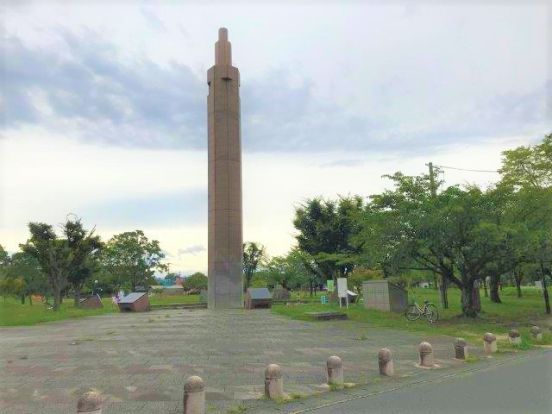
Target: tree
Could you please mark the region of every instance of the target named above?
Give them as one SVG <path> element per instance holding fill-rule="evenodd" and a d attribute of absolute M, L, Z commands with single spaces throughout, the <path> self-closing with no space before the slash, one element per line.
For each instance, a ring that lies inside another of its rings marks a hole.
<path fill-rule="evenodd" d="M 243 261 L 244 283 L 244 292 L 250 286 L 252 278 L 254 274 L 257 269 L 266 259 L 266 255 L 264 247 L 260 243 L 250 242 L 246 242 L 243 246 Z"/>
<path fill-rule="evenodd" d="M 503 151 L 502 168 L 499 170 L 502 176 L 501 181 L 502 185 L 511 187 L 515 190 L 523 188 L 530 188 L 543 189 L 552 187 L 552 134 L 546 135 L 541 143 L 533 146 L 521 146 L 512 150 Z"/>
<path fill-rule="evenodd" d="M 541 143 L 533 146 L 522 146 L 515 149 L 503 152 L 502 167 L 500 171 L 502 176 L 499 185 L 507 192 L 511 193 L 514 201 L 513 216 L 515 220 L 525 222 L 533 240 L 532 244 L 533 248 L 528 255 L 534 262 L 542 279 L 543 287 L 543 298 L 547 313 L 550 313 L 550 305 L 546 279 L 549 268 L 547 264 L 548 256 L 547 248 L 552 244 L 552 134 L 547 134 Z M 518 295 L 522 295 L 519 287 L 520 281 L 519 277 L 515 279 L 518 286 Z"/>
<path fill-rule="evenodd" d="M 157 240 L 149 240 L 140 229 L 135 231 L 122 233 L 114 236 L 108 241 L 102 253 L 101 258 L 102 266 L 109 272 L 117 277 L 119 287 L 125 285 L 134 291 L 136 286 L 153 284 L 154 280 L 153 276 L 156 271 L 166 271 L 169 267 L 161 262 L 165 256 L 159 245 Z"/>
<path fill-rule="evenodd" d="M 394 190 L 388 190 L 379 195 L 372 196 L 364 218 L 364 229 L 361 235 L 364 239 L 364 248 L 379 247 L 365 254 L 374 256 L 387 277 L 398 274 L 406 270 L 417 270 L 430 271 L 441 275 L 442 279 L 459 287 L 462 292 L 462 315 L 473 317 L 477 315 L 478 309 L 476 282 L 484 277 L 485 273 L 504 247 L 508 233 L 503 225 L 497 222 L 491 193 L 482 191 L 475 187 L 461 188 L 457 186 L 451 186 L 436 194 L 432 190 L 432 183 L 429 176 L 425 175 L 410 177 L 397 173 L 390 177 L 395 185 Z"/>
<path fill-rule="evenodd" d="M 99 236 L 94 235 L 94 229 L 88 232 L 84 229 L 80 219 L 68 219 L 63 228 L 63 231 L 69 247 L 72 251 L 72 258 L 68 278 L 69 283 L 73 289 L 75 306 L 79 306 L 81 291 L 85 283 L 93 274 L 99 270 L 99 260 L 102 244 Z"/>
<path fill-rule="evenodd" d="M 296 209 L 293 223 L 299 233 L 296 237 L 299 249 L 308 254 L 313 258 L 325 279 L 334 279 L 338 277 L 346 277 L 353 269 L 356 263 L 356 255 L 361 251 L 361 246 L 355 243 L 355 237 L 361 230 L 359 218 L 363 210 L 363 201 L 360 196 L 353 197 L 340 197 L 337 201 L 315 198 L 307 201 Z"/>
<path fill-rule="evenodd" d="M 177 273 L 167 273 L 167 274 L 164 278 L 164 284 L 168 285 L 166 286 L 171 286 L 176 284 L 176 279 L 181 276 Z"/>
<path fill-rule="evenodd" d="M 32 294 L 40 293 L 45 294 L 48 290 L 47 280 L 45 275 L 41 270 L 38 260 L 34 257 L 24 252 L 16 252 L 11 256 L 9 266 L 6 267 L 5 274 L 7 280 L 21 280 L 20 287 L 18 295 L 21 299 L 21 303 L 25 303 L 25 298 L 28 297 L 30 306 L 32 303 Z"/>
<path fill-rule="evenodd" d="M 29 228 L 31 235 L 26 244 L 20 245 L 21 249 L 26 253 L 37 259 L 43 273 L 46 274 L 54 298 L 53 311 L 59 310 L 62 298 L 62 291 L 67 287 L 69 274 L 71 270 L 71 265 L 73 261 L 73 252 L 69 245 L 67 240 L 58 238 L 53 230 L 52 226 L 44 223 L 29 223 Z"/>
<path fill-rule="evenodd" d="M 356 267 L 349 277 L 348 283 L 360 296 L 362 293 L 362 284 L 364 281 L 373 280 L 383 279 L 383 273 L 380 271 L 363 267 Z"/>
<path fill-rule="evenodd" d="M 206 275 L 200 272 L 197 272 L 187 277 L 184 281 L 183 284 L 184 289 L 188 291 L 191 290 L 206 290 L 208 287 L 208 279 Z"/>

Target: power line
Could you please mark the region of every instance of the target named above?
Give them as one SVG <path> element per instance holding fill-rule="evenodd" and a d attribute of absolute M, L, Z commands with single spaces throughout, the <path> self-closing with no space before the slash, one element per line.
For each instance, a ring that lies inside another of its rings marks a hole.
<path fill-rule="evenodd" d="M 475 172 L 492 173 L 500 173 L 500 171 L 496 170 L 483 170 L 473 169 L 469 169 L 454 167 L 440 165 L 436 165 L 436 167 L 445 169 L 449 169 L 463 171 Z"/>

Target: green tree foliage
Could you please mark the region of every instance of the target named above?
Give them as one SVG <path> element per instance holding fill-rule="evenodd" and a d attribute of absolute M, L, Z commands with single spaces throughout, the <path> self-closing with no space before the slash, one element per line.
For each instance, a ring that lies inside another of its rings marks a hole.
<path fill-rule="evenodd" d="M 85 230 L 80 219 L 77 218 L 72 220 L 68 220 L 64 225 L 63 232 L 66 238 L 68 245 L 72 252 L 72 256 L 68 278 L 69 283 L 73 289 L 74 295 L 75 306 L 79 306 L 81 292 L 86 282 L 90 279 L 93 274 L 99 270 L 99 260 L 101 249 L 103 245 L 99 236 L 94 235 L 94 228 L 90 231 Z"/>
<path fill-rule="evenodd" d="M 177 277 L 179 277 L 179 274 L 177 273 L 167 273 L 167 274 L 164 278 L 165 283 L 169 286 L 174 285 L 175 285 Z"/>
<path fill-rule="evenodd" d="M 348 279 L 348 284 L 352 289 L 356 290 L 357 294 L 362 295 L 362 284 L 364 281 L 373 280 L 383 279 L 383 274 L 381 271 L 360 266 L 357 266 L 350 275 Z"/>
<path fill-rule="evenodd" d="M 122 233 L 114 236 L 108 241 L 102 252 L 101 259 L 102 267 L 116 279 L 118 287 L 125 287 L 135 290 L 139 285 L 147 286 L 155 283 L 154 276 L 155 271 L 166 271 L 169 267 L 161 262 L 165 256 L 159 245 L 157 240 L 149 240 L 140 229 L 135 231 Z"/>
<path fill-rule="evenodd" d="M 9 264 L 5 270 L 6 280 L 20 280 L 22 283 L 17 291 L 22 303 L 25 303 L 25 298 L 29 298 L 29 304 L 32 304 L 31 294 L 47 294 L 49 290 L 46 277 L 44 273 L 41 270 L 38 260 L 34 257 L 24 252 L 16 252 L 11 256 Z"/>
<path fill-rule="evenodd" d="M 550 313 L 550 304 L 547 286 L 547 280 L 552 274 L 548 250 L 549 246 L 552 245 L 552 134 L 547 134 L 541 143 L 533 146 L 522 146 L 515 149 L 503 152 L 503 164 L 500 171 L 502 176 L 497 188 L 501 191 L 509 194 L 508 219 L 512 222 L 523 223 L 527 228 L 530 248 L 513 269 L 514 278 L 518 287 L 518 295 L 522 295 L 520 287 L 523 270 L 533 273 L 533 277 L 539 277 L 543 285 L 543 297 L 547 313 Z"/>
<path fill-rule="evenodd" d="M 265 248 L 260 243 L 250 242 L 246 242 L 243 246 L 243 262 L 244 284 L 244 291 L 251 286 L 251 281 L 255 273 L 259 266 L 263 264 L 266 259 L 266 255 Z"/>
<path fill-rule="evenodd" d="M 37 261 L 41 271 L 45 275 L 54 298 L 53 310 L 58 310 L 62 299 L 62 293 L 70 284 L 74 288 L 77 296 L 84 283 L 92 274 L 97 256 L 101 243 L 98 237 L 93 235 L 93 231 L 87 232 L 79 219 L 68 219 L 62 227 L 63 237 L 57 237 L 51 225 L 43 223 L 30 223 L 29 228 L 31 236 L 27 243 L 20 246 L 23 252 Z M 20 265 L 32 266 L 27 257 L 20 257 Z M 30 282 L 26 281 L 27 288 L 32 288 Z"/>
<path fill-rule="evenodd" d="M 59 310 L 62 298 L 62 292 L 68 285 L 68 279 L 71 269 L 71 265 L 73 261 L 73 252 L 66 239 L 58 238 L 51 225 L 43 223 L 29 223 L 29 228 L 31 236 L 25 244 L 20 246 L 23 251 L 28 254 L 37 259 L 42 271 L 46 276 L 54 298 L 53 311 Z"/>
<path fill-rule="evenodd" d="M 188 291 L 191 290 L 204 290 L 208 288 L 208 279 L 206 275 L 200 272 L 196 272 L 188 277 L 184 280 L 183 285 L 184 289 Z"/>
<path fill-rule="evenodd" d="M 299 249 L 312 257 L 321 273 L 325 279 L 341 277 L 346 277 L 354 268 L 361 245 L 355 243 L 355 237 L 361 230 L 359 218 L 363 210 L 363 202 L 361 197 L 341 197 L 338 201 L 326 200 L 320 198 L 310 199 L 296 209 L 293 224 L 300 233 L 296 236 Z"/>

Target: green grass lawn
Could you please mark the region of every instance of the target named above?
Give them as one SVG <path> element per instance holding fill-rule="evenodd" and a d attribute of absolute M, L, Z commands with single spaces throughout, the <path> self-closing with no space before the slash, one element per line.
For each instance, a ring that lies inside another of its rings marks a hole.
<path fill-rule="evenodd" d="M 182 304 L 191 304 L 200 303 L 200 295 L 171 295 L 157 294 L 153 294 L 149 297 L 151 305 L 159 305 Z"/>
<path fill-rule="evenodd" d="M 118 309 L 112 305 L 111 297 L 101 298 L 104 305 L 103 309 L 82 309 L 73 307 L 73 299 L 64 299 L 61 309 L 57 312 L 47 309 L 42 303 L 34 302 L 33 305 L 26 304 L 22 304 L 14 298 L 0 299 L 0 326 L 14 326 L 33 325 L 44 322 L 57 321 L 72 318 L 77 318 L 104 314 L 109 313 L 118 312 Z M 155 294 L 150 296 L 150 305 L 191 304 L 200 302 L 200 295 L 171 295 Z"/>
<path fill-rule="evenodd" d="M 426 320 L 408 321 L 402 313 L 387 312 L 365 309 L 362 304 L 350 305 L 349 310 L 343 309 L 347 314 L 350 320 L 367 323 L 367 329 L 371 326 L 422 332 L 430 334 L 443 334 L 458 337 L 463 337 L 468 340 L 480 339 L 485 332 L 492 332 L 498 335 L 505 335 L 513 327 L 519 329 L 525 341 L 530 345 L 529 330 L 532 323 L 539 323 L 546 319 L 551 319 L 545 312 L 542 294 L 538 289 L 527 288 L 523 290 L 523 298 L 517 298 L 515 288 L 505 287 L 501 293 L 502 304 L 493 303 L 481 293 L 482 311 L 477 319 L 460 317 L 460 291 L 456 289 L 449 289 L 449 309 L 442 309 L 440 305 L 439 292 L 433 289 L 413 289 L 409 294 L 409 300 L 415 300 L 421 305 L 425 298 L 439 307 L 440 320 L 431 326 Z M 274 305 L 272 309 L 275 313 L 282 314 L 294 319 L 311 320 L 305 313 L 310 312 L 329 310 L 340 310 L 339 306 L 335 304 L 323 305 L 314 302 L 306 304 Z M 543 343 L 552 344 L 552 334 L 546 329 Z"/>
<path fill-rule="evenodd" d="M 59 311 L 55 312 L 46 308 L 42 303 L 22 304 L 17 300 L 13 298 L 7 298 L 5 299 L 0 299 L 0 326 L 10 326 L 33 325 L 44 322 L 57 321 L 72 318 L 77 318 L 115 312 L 116 310 L 111 304 L 111 298 L 102 298 L 104 307 L 100 309 L 82 309 L 73 307 L 73 299 L 65 299 Z"/>

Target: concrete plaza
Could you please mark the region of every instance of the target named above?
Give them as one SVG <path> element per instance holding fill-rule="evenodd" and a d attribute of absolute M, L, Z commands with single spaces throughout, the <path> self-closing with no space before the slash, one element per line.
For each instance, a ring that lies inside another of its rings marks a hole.
<path fill-rule="evenodd" d="M 339 355 L 344 361 L 345 381 L 365 385 L 378 380 L 377 351 L 388 346 L 394 353 L 396 378 L 379 381 L 389 388 L 396 381 L 417 380 L 465 366 L 462 362 L 453 360 L 453 338 L 440 336 L 432 337 L 387 329 L 375 329 L 367 325 L 347 321 L 313 322 L 293 321 L 265 310 L 246 311 L 238 310 L 221 312 L 199 309 L 160 311 L 142 313 L 112 314 L 27 327 L 0 328 L 0 357 L 4 368 L 0 380 L 0 411 L 12 413 L 71 413 L 76 411 L 76 403 L 82 392 L 94 387 L 106 397 L 104 413 L 176 413 L 182 410 L 183 385 L 187 376 L 198 375 L 205 380 L 208 412 L 224 412 L 244 401 L 252 410 L 268 402 L 253 401 L 262 395 L 264 388 L 264 369 L 268 363 L 279 363 L 283 368 L 285 392 L 305 396 L 320 391 L 320 384 L 325 383 L 325 365 L 328 355 Z M 423 339 L 432 343 L 439 370 L 416 369 L 417 346 Z M 473 344 L 469 353 L 481 355 L 481 344 Z"/>

